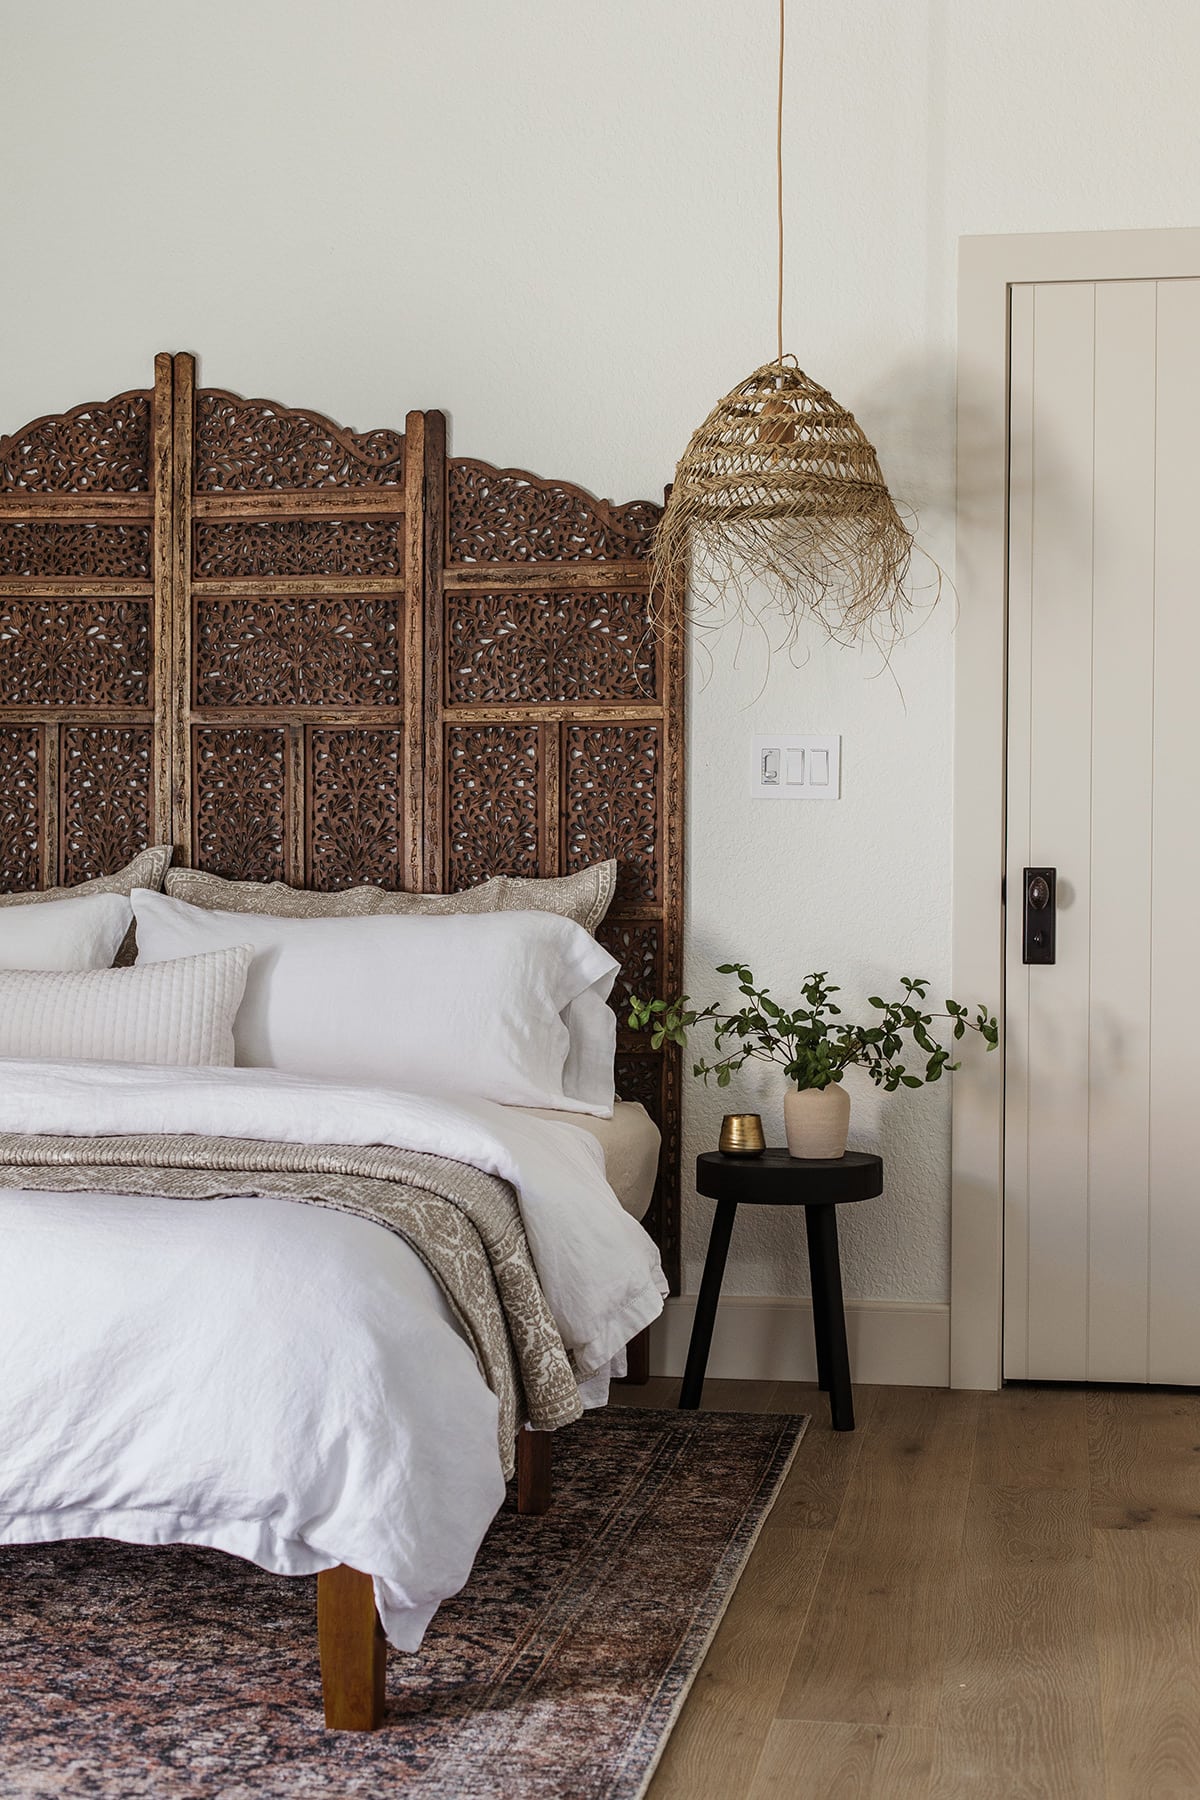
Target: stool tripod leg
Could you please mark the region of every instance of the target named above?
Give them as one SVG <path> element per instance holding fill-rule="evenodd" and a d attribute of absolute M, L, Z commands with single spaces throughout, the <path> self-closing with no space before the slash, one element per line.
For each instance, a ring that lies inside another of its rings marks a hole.
<path fill-rule="evenodd" d="M 820 1243 L 815 1221 L 817 1213 L 826 1209 L 805 1207 L 805 1219 L 809 1264 L 818 1386 L 821 1391 L 829 1391 L 829 1363 L 827 1347 L 829 1324 L 823 1284 L 820 1278 Z"/>
<path fill-rule="evenodd" d="M 813 1243 L 816 1255 L 812 1270 L 814 1294 L 820 1289 L 825 1341 L 825 1359 L 829 1382 L 831 1420 L 834 1431 L 854 1430 L 853 1397 L 846 1335 L 838 1243 L 836 1208 L 831 1205 L 811 1209 Z"/>
<path fill-rule="evenodd" d="M 722 1199 L 717 1202 L 694 1320 L 679 1402 L 680 1409 L 694 1409 L 699 1407 L 715 1319 L 737 1205 L 735 1200 Z"/>

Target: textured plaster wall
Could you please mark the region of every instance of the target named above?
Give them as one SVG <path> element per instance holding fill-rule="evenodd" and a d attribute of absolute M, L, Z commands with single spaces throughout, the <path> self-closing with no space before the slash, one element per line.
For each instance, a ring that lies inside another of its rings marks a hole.
<path fill-rule="evenodd" d="M 444 0 L 208 0 L 204 6 L 173 0 L 0 0 L 0 106 L 7 156 L 0 202 L 0 426 L 147 381 L 155 349 L 196 348 L 210 382 L 321 407 L 356 428 L 398 423 L 407 407 L 443 405 L 456 451 L 574 478 L 616 499 L 659 492 L 690 430 L 722 391 L 773 351 L 773 0 Z M 787 342 L 868 428 L 896 493 L 919 510 L 927 548 L 952 570 L 955 245 L 960 233 L 1194 225 L 1200 218 L 1195 92 L 1200 16 L 1193 0 L 790 0 Z M 953 593 L 880 673 L 878 660 L 809 642 L 802 666 L 764 664 L 761 643 L 713 642 L 711 674 L 697 673 L 691 716 L 688 981 L 707 995 L 711 962 L 739 954 L 779 991 L 813 966 L 837 970 L 854 1000 L 905 969 L 948 980 Z M 886 1152 L 889 1193 L 847 1224 L 847 1291 L 861 1296 L 946 1297 L 948 1116 L 945 1092 L 883 1099 L 855 1088 L 854 1142 Z M 844 798 L 837 806 L 749 804 L 745 788 L 749 737 L 772 727 L 844 734 Z M 728 1289 L 778 1295 L 806 1290 L 795 1218 L 766 1215 L 739 1228 Z M 710 1142 L 725 1106 L 757 1105 L 780 1133 L 780 1089 L 771 1079 L 689 1099 L 685 1159 Z M 689 1207 L 689 1273 L 694 1283 L 708 1208 Z"/>

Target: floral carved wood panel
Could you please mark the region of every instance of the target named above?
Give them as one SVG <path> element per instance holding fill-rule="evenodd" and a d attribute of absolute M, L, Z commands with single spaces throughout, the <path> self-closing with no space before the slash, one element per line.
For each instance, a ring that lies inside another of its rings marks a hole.
<path fill-rule="evenodd" d="M 403 434 L 387 430 L 358 434 L 341 429 L 319 414 L 280 407 L 266 400 L 248 400 L 219 390 L 203 390 L 196 395 L 193 487 L 197 493 L 308 490 L 332 487 L 395 486 L 403 482 Z"/>
<path fill-rule="evenodd" d="M 398 730 L 312 727 L 308 730 L 309 882 L 324 891 L 366 883 L 393 887 L 401 855 L 401 740 Z"/>
<path fill-rule="evenodd" d="M 618 1095 L 625 1100 L 641 1103 L 661 1130 L 663 1123 L 662 1060 L 655 1054 L 619 1051 L 616 1062 L 616 1083 Z"/>
<path fill-rule="evenodd" d="M 547 591 L 528 594 L 473 592 L 447 594 L 448 699 L 453 703 L 505 702 L 652 701 L 656 696 L 656 647 L 645 593 Z"/>
<path fill-rule="evenodd" d="M 111 579 L 149 581 L 151 573 L 151 529 L 150 525 L 59 521 L 0 521 L 0 577 L 53 578 L 101 577 Z"/>
<path fill-rule="evenodd" d="M 398 607 L 393 596 L 343 594 L 260 598 L 251 592 L 197 600 L 195 635 L 195 704 L 199 706 L 393 706 L 399 698 Z"/>
<path fill-rule="evenodd" d="M 33 494 L 147 493 L 151 485 L 151 406 L 148 394 L 123 394 L 108 402 L 85 404 L 64 415 L 40 419 L 9 437 L 0 438 L 0 491 L 22 491 Z"/>
<path fill-rule="evenodd" d="M 630 1000 L 633 996 L 654 997 L 662 991 L 662 964 L 661 945 L 663 930 L 660 921 L 634 919 L 611 913 L 596 931 L 597 938 L 622 965 L 614 986 L 611 1003 L 617 1015 L 619 1027 L 624 1031 Z"/>
<path fill-rule="evenodd" d="M 148 706 L 152 700 L 151 600 L 123 598 L 32 598 L 0 596 L 0 704 L 7 706 Z"/>
<path fill-rule="evenodd" d="M 42 815 L 40 733 L 36 727 L 0 727 L 0 891 L 11 892 L 33 888 L 39 884 Z"/>
<path fill-rule="evenodd" d="M 239 520 L 197 523 L 194 528 L 193 568 L 197 577 L 220 578 L 270 575 L 383 576 L 403 573 L 402 522 L 394 518 Z"/>
<path fill-rule="evenodd" d="M 153 388 L 80 405 L 61 415 L 42 417 L 0 439 L 0 788 L 0 881 L 12 891 L 77 881 L 115 870 L 155 835 L 156 746 L 166 747 L 156 736 L 155 518 L 159 505 L 155 468 L 165 480 L 168 459 L 153 452 L 166 444 L 170 418 L 169 359 L 160 359 Z"/>
<path fill-rule="evenodd" d="M 230 878 L 270 881 L 284 878 L 286 866 L 286 731 L 281 727 L 202 727 L 193 731 L 194 805 L 194 866 Z"/>
<path fill-rule="evenodd" d="M 504 470 L 467 459 L 454 459 L 448 471 L 448 560 L 452 563 L 645 559 L 661 510 L 650 502 L 634 502 L 621 506 L 595 498 L 570 484 L 539 480 L 520 470 Z"/>
<path fill-rule="evenodd" d="M 570 725 L 566 731 L 565 766 L 565 853 L 567 869 L 581 868 L 609 856 L 619 860 L 616 901 L 657 901 L 661 887 L 659 744 L 659 725 Z"/>
<path fill-rule="evenodd" d="M 65 884 L 77 883 L 121 868 L 151 840 L 151 765 L 154 733 L 151 726 L 65 726 L 61 733 L 60 760 L 61 801 L 60 806 L 61 853 L 60 880 Z"/>
<path fill-rule="evenodd" d="M 539 800 L 541 774 L 538 727 L 487 726 L 451 726 L 446 737 L 446 802 L 449 892 L 476 885 L 496 873 L 535 877 L 539 872 Z"/>
<path fill-rule="evenodd" d="M 354 432 L 315 412 L 195 386 L 192 358 L 176 357 L 176 464 L 185 498 L 178 530 L 190 550 L 184 575 L 187 683 L 175 723 L 176 790 L 192 796 L 195 852 L 212 869 L 242 854 L 248 872 L 327 889 L 367 882 L 398 886 L 420 869 L 419 760 L 420 690 L 410 678 L 415 656 L 408 632 L 414 575 L 406 523 L 410 494 L 405 434 L 390 429 Z"/>

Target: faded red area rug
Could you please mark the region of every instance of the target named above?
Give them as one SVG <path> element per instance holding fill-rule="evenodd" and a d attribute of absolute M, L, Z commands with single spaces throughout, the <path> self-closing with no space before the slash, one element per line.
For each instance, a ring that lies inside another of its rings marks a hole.
<path fill-rule="evenodd" d="M 390 1653 L 385 1727 L 370 1735 L 330 1733 L 322 1727 L 315 1613 L 316 1579 L 277 1578 L 220 1553 L 183 1547 L 144 1549 L 98 1540 L 0 1551 L 0 1793 L 8 1800 L 244 1800 L 261 1795 L 316 1800 L 402 1795 L 427 1800 L 638 1800 L 805 1428 L 801 1417 L 614 1409 L 588 1416 L 556 1440 L 554 1506 L 543 1519 L 520 1518 L 509 1502 L 489 1533 L 466 1590 L 441 1609 L 418 1656 Z"/>

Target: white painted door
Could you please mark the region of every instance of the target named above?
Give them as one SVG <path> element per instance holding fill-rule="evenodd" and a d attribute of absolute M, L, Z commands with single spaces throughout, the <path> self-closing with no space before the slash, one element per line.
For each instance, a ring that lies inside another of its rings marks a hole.
<path fill-rule="evenodd" d="M 1004 1374 L 1009 1378 L 1200 1384 L 1200 652 L 1200 279 L 1033 283 L 1012 288 L 1010 400 L 1004 1331 Z M 1022 962 L 1023 870 L 1042 864 L 1057 868 L 1057 959 L 1051 967 Z"/>

